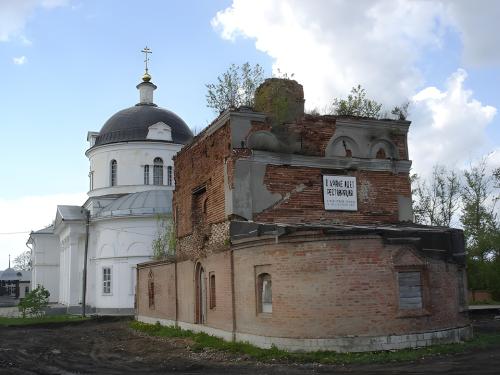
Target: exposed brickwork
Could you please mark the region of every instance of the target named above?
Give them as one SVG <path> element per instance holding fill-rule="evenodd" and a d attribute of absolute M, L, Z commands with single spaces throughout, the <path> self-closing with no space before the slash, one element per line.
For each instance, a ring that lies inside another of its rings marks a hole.
<path fill-rule="evenodd" d="M 295 135 L 296 139 L 299 139 L 301 143 L 301 150 L 300 154 L 312 156 L 325 156 L 325 151 L 330 140 L 333 136 L 335 132 L 335 118 L 331 116 L 318 116 L 306 115 L 301 121 L 295 124 L 286 124 L 289 132 Z"/>
<path fill-rule="evenodd" d="M 348 174 L 356 177 L 358 194 L 358 210 L 354 212 L 342 211 L 325 211 L 323 205 L 322 174 L 338 174 L 338 171 L 330 171 L 317 168 L 282 166 L 268 165 L 266 171 L 264 182 L 270 192 L 282 194 L 283 199 L 268 209 L 254 216 L 254 221 L 269 222 L 296 223 L 321 223 L 326 224 L 351 223 L 393 223 L 398 221 L 398 205 L 397 196 L 411 197 L 410 183 L 407 175 L 402 174 L 396 175 L 389 172 L 355 171 Z"/>
<path fill-rule="evenodd" d="M 394 335 L 425 332 L 468 325 L 466 314 L 460 310 L 457 279 L 458 265 L 422 256 L 426 281 L 424 293 L 427 297 L 423 309 L 409 314 L 399 309 L 397 267 L 414 266 L 413 256 L 400 256 L 401 251 L 407 251 L 408 245 L 386 245 L 377 235 L 338 237 L 312 232 L 282 236 L 277 244 L 275 240 L 261 240 L 233 246 L 234 259 L 236 332 L 273 337 L 306 338 L 325 338 L 357 335 L 362 336 Z M 207 326 L 232 332 L 231 251 L 207 255 L 200 261 L 207 279 L 212 272 L 216 278 L 216 307 L 210 310 L 207 299 Z M 193 323 L 195 307 L 195 276 L 196 262 L 184 261 L 178 263 L 178 279 L 179 321 Z M 167 303 L 157 304 L 155 310 L 150 310 L 147 305 L 147 280 L 150 267 L 139 267 L 138 298 L 138 315 L 172 319 L 172 306 Z M 272 314 L 257 313 L 256 270 L 263 270 L 272 276 Z M 173 265 L 160 265 L 151 269 L 169 285 L 176 285 L 172 281 Z M 157 291 L 161 298 L 172 303 L 176 292 L 169 286 Z M 206 285 L 208 299 L 208 279 Z"/>
<path fill-rule="evenodd" d="M 184 237 L 178 240 L 176 249 L 177 259 L 180 261 L 190 259 L 194 260 L 205 257 L 210 254 L 223 251 L 229 249 L 229 221 L 226 221 L 208 225 L 205 233 L 201 231 L 195 231 L 191 234 Z"/>
<path fill-rule="evenodd" d="M 432 330 L 466 325 L 468 321 L 465 315 L 459 311 L 458 300 L 457 265 L 447 265 L 441 261 L 428 260 L 429 291 L 430 299 L 425 311 L 414 317 L 402 317 L 398 305 L 398 284 L 391 257 L 400 247 L 384 245 L 379 238 L 361 237 L 327 241 L 270 243 L 234 251 L 236 281 L 237 331 L 259 335 L 281 337 L 310 337 L 323 338 L 335 336 L 399 334 Z M 271 269 L 273 292 L 273 314 L 256 314 L 255 266 L 268 265 Z"/>
<path fill-rule="evenodd" d="M 183 149 L 175 158 L 175 169 L 176 188 L 174 196 L 174 209 L 176 213 L 177 236 L 181 238 L 193 232 L 193 218 L 191 214 L 193 202 L 193 189 L 204 185 L 206 189 L 206 197 L 205 208 L 202 213 L 205 217 L 203 221 L 207 225 L 225 220 L 224 201 L 224 160 L 230 156 L 232 151 L 230 144 L 230 124 L 226 124 L 211 135 L 197 139 L 187 149 Z M 204 231 L 204 227 L 199 230 Z"/>
<path fill-rule="evenodd" d="M 175 264 L 170 263 L 168 264 L 153 264 L 144 268 L 139 268 L 137 282 L 137 311 L 141 311 L 142 314 L 153 317 L 175 320 Z M 149 287 L 150 273 L 152 273 L 154 284 L 154 306 L 152 309 L 149 304 Z"/>

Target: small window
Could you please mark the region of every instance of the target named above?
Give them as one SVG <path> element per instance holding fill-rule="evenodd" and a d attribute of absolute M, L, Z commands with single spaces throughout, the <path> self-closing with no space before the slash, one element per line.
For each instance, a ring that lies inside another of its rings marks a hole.
<path fill-rule="evenodd" d="M 167 184 L 168 186 L 172 186 L 172 166 L 168 166 L 167 169 Z"/>
<path fill-rule="evenodd" d="M 112 160 L 111 162 L 110 175 L 110 185 L 112 186 L 116 186 L 117 184 L 117 162 L 116 160 Z"/>
<path fill-rule="evenodd" d="M 155 294 L 154 279 L 154 275 L 151 269 L 148 276 L 148 293 L 149 307 L 150 309 L 154 309 L 155 307 Z"/>
<path fill-rule="evenodd" d="M 271 275 L 267 273 L 263 273 L 258 276 L 258 298 L 259 312 L 266 313 L 272 313 L 272 284 Z"/>
<path fill-rule="evenodd" d="M 90 171 L 89 174 L 89 189 L 90 191 L 93 190 L 94 180 L 94 171 Z"/>
<path fill-rule="evenodd" d="M 209 281 L 210 298 L 209 305 L 210 309 L 214 309 L 216 306 L 216 290 L 215 275 L 212 271 L 210 274 Z"/>
<path fill-rule="evenodd" d="M 386 159 L 386 153 L 384 149 L 385 148 L 379 148 L 379 149 L 376 154 L 376 159 Z"/>
<path fill-rule="evenodd" d="M 111 294 L 111 268 L 109 267 L 104 267 L 103 270 L 103 294 Z"/>
<path fill-rule="evenodd" d="M 399 294 L 399 308 L 403 310 L 418 309 L 423 309 L 422 289 L 421 272 L 417 271 L 413 271 L 411 272 L 398 272 Z"/>
<path fill-rule="evenodd" d="M 148 185 L 150 184 L 149 169 L 149 165 L 144 165 L 144 185 Z"/>
<path fill-rule="evenodd" d="M 28 294 L 29 292 L 29 286 L 26 286 L 25 289 L 25 294 Z"/>
<path fill-rule="evenodd" d="M 156 185 L 163 185 L 163 160 L 158 157 L 154 159 L 153 174 L 153 184 Z"/>

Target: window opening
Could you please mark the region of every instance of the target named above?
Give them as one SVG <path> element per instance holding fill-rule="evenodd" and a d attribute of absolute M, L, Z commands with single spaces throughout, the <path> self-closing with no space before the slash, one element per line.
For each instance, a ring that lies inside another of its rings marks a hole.
<path fill-rule="evenodd" d="M 421 272 L 417 271 L 413 271 L 411 272 L 398 272 L 399 294 L 399 305 L 400 309 L 421 309 L 423 306 L 422 293 L 422 289 Z"/>
<path fill-rule="evenodd" d="M 111 165 L 110 178 L 111 186 L 116 186 L 117 184 L 117 162 L 116 160 L 112 160 Z"/>
<path fill-rule="evenodd" d="M 110 294 L 111 292 L 111 268 L 107 267 L 104 267 L 103 270 L 103 293 L 106 294 Z"/>
<path fill-rule="evenodd" d="M 144 185 L 148 185 L 150 184 L 149 169 L 149 165 L 144 165 Z"/>
<path fill-rule="evenodd" d="M 153 184 L 156 185 L 163 185 L 163 160 L 158 157 L 154 159 L 153 174 Z"/>

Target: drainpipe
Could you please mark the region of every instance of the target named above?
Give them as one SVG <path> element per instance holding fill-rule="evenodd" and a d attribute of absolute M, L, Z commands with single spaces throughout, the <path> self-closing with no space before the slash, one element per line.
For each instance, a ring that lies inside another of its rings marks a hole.
<path fill-rule="evenodd" d="M 234 250 L 230 249 L 230 255 L 231 277 L 231 284 L 232 306 L 232 341 L 235 342 L 236 340 L 236 315 L 235 306 L 236 308 L 235 299 L 235 292 L 234 271 Z"/>
<path fill-rule="evenodd" d="M 178 325 L 178 282 L 177 275 L 178 277 L 177 268 L 177 259 L 175 259 L 174 264 L 174 276 L 175 296 L 175 326 L 177 329 Z"/>
<path fill-rule="evenodd" d="M 82 292 L 82 317 L 86 317 L 86 303 L 87 281 L 87 267 L 88 249 L 89 235 L 90 215 L 90 211 L 86 209 L 86 232 L 85 239 L 84 260 L 83 269 Z"/>

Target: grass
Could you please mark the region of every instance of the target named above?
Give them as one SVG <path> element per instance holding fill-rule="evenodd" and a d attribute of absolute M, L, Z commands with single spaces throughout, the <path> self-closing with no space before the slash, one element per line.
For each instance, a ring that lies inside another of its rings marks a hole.
<path fill-rule="evenodd" d="M 0 327 L 4 327 L 21 326 L 41 324 L 50 323 L 56 323 L 75 322 L 79 321 L 88 320 L 88 317 L 84 318 L 80 316 L 70 315 L 48 315 L 50 316 L 34 317 L 29 317 L 25 318 L 19 317 L 0 317 Z"/>
<path fill-rule="evenodd" d="M 340 353 L 329 351 L 320 351 L 304 353 L 296 353 L 278 349 L 274 346 L 270 349 L 262 349 L 248 343 L 236 342 L 228 342 L 216 337 L 203 333 L 197 333 L 179 328 L 148 324 L 136 321 L 130 322 L 130 327 L 136 330 L 152 336 L 179 338 L 190 338 L 193 342 L 191 349 L 195 351 L 199 351 L 205 348 L 211 348 L 236 354 L 249 356 L 259 361 L 284 361 L 310 363 L 335 364 L 357 364 L 380 363 L 412 361 L 432 356 L 460 353 L 476 349 L 482 349 L 495 346 L 500 346 L 500 334 L 478 334 L 471 340 L 463 343 L 451 344 L 440 344 L 422 348 L 356 353 Z"/>
<path fill-rule="evenodd" d="M 483 300 L 479 301 L 475 301 L 469 302 L 469 305 L 500 305 L 500 303 L 499 301 L 491 300 Z"/>

